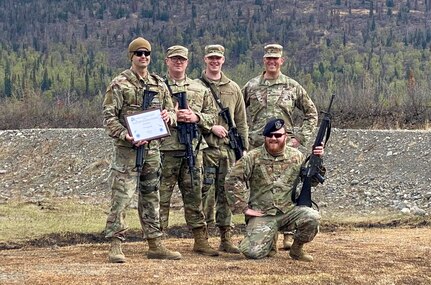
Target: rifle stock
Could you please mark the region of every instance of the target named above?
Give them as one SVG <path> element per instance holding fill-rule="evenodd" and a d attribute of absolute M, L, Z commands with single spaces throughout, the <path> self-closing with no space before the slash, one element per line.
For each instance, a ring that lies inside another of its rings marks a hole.
<path fill-rule="evenodd" d="M 299 196 L 296 201 L 297 206 L 305 206 L 312 207 L 311 188 L 314 181 L 322 184 L 325 180 L 324 176 L 322 176 L 320 172 L 322 168 L 323 164 L 323 159 L 319 156 L 313 154 L 312 152 L 308 159 L 305 167 L 301 171 L 300 175 L 303 179 L 302 189 Z M 335 95 L 332 95 L 328 109 L 326 112 L 321 112 L 325 115 L 321 123 L 314 143 L 312 147 L 313 150 L 318 146 L 322 145 L 322 143 L 327 142 L 330 136 L 331 124 L 331 116 L 330 112 L 331 108 Z"/>

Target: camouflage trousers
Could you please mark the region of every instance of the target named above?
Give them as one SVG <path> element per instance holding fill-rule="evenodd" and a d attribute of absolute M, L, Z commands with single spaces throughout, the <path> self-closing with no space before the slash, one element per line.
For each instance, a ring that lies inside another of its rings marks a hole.
<path fill-rule="evenodd" d="M 215 219 L 216 225 L 220 227 L 227 226 L 233 226 L 232 221 L 232 213 L 228 205 L 224 185 L 226 176 L 235 162 L 235 156 L 233 150 L 226 146 L 222 146 L 219 148 L 210 147 L 203 150 L 203 154 L 204 176 L 202 190 L 203 206 L 207 224 L 214 224 L 214 211 L 215 213 Z"/>
<path fill-rule="evenodd" d="M 160 190 L 160 211 L 161 225 L 162 229 L 166 229 L 168 225 L 171 198 L 174 188 L 177 183 L 182 196 L 185 218 L 187 225 L 193 228 L 198 228 L 206 225 L 202 205 L 201 183 L 202 177 L 201 173 L 202 165 L 202 152 L 198 152 L 195 163 L 195 167 L 193 171 L 193 187 L 191 183 L 191 178 L 187 161 L 182 157 L 177 157 L 182 154 L 175 151 L 163 151 L 163 167 Z"/>
<path fill-rule="evenodd" d="M 319 230 L 320 216 L 319 212 L 311 208 L 303 206 L 296 206 L 286 213 L 281 213 L 281 212 L 274 216 L 252 217 L 248 217 L 245 237 L 241 242 L 239 248 L 242 253 L 248 258 L 253 259 L 260 259 L 266 257 L 269 253 L 273 245 L 275 236 L 279 230 L 289 230 L 294 232 L 293 238 L 301 243 L 306 243 L 312 241 L 318 232 Z"/>
<path fill-rule="evenodd" d="M 126 217 L 126 211 L 130 205 L 134 194 L 137 188 L 138 174 L 135 170 L 136 154 L 136 150 L 126 147 L 116 146 L 114 150 L 109 179 L 112 196 L 111 197 L 111 207 L 107 219 L 105 230 L 105 238 L 116 237 L 123 240 L 125 239 L 125 234 L 128 228 L 125 221 Z M 140 174 L 140 179 L 138 195 L 138 213 L 143 233 L 144 239 L 150 239 L 158 237 L 162 235 L 160 228 L 159 205 L 160 201 L 159 194 L 160 175 L 161 171 L 160 152 L 157 150 L 145 150 L 145 158 L 142 171 Z"/>

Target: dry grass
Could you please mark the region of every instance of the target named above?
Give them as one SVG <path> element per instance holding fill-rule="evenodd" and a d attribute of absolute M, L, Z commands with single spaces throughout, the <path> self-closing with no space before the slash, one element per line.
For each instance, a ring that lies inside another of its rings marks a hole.
<path fill-rule="evenodd" d="M 315 257 L 315 261 L 311 263 L 298 262 L 290 259 L 287 252 L 281 251 L 274 257 L 261 260 L 246 260 L 241 255 L 223 254 L 219 257 L 204 257 L 192 253 L 192 239 L 168 239 L 164 242 L 169 248 L 179 250 L 183 255 L 183 259 L 178 261 L 148 260 L 145 256 L 146 246 L 142 243 L 126 243 L 123 248 L 128 259 L 126 264 L 109 264 L 106 259 L 108 244 L 86 244 L 75 246 L 47 248 L 34 248 L 1 251 L 0 283 L 5 284 L 217 284 L 382 284 L 431 284 L 430 266 L 431 254 L 431 228 L 420 228 L 416 229 L 374 229 L 345 231 L 319 234 L 314 241 L 307 246 L 307 251 Z M 217 246 L 218 240 L 214 237 L 209 240 L 213 246 Z M 234 237 L 238 242 L 241 237 Z"/>
<path fill-rule="evenodd" d="M 14 242 L 21 241 L 20 246 L 16 249 L 0 251 L 0 284 L 295 284 L 431 284 L 431 230 L 429 220 L 403 219 L 397 216 L 361 217 L 331 216 L 332 221 L 323 221 L 323 231 L 305 249 L 315 257 L 314 263 L 305 263 L 291 260 L 287 252 L 281 251 L 274 257 L 261 260 L 247 260 L 241 255 L 223 254 L 219 257 L 203 257 L 192 252 L 193 239 L 189 238 L 169 238 L 164 241 L 168 248 L 180 251 L 184 255 L 181 261 L 149 260 L 145 257 L 146 246 L 140 239 L 139 233 L 135 237 L 136 242 L 125 243 L 124 250 L 128 260 L 126 264 L 107 264 L 108 243 L 103 243 L 103 237 L 100 232 L 103 228 L 106 216 L 104 207 L 81 204 L 71 201 L 59 201 L 46 204 L 13 203 L 0 205 L 0 219 L 1 241 Z M 139 232 L 139 225 L 135 210 L 131 208 L 128 220 L 133 230 Z M 171 225 L 184 225 L 183 212 L 175 211 L 171 217 Z M 218 237 L 212 236 L 209 241 L 214 247 L 218 247 Z M 40 238 L 45 235 L 45 240 L 40 243 L 28 240 Z M 241 233 L 233 237 L 237 243 L 241 240 Z M 238 225 L 242 220 L 242 216 L 236 216 L 235 221 Z M 174 232 L 187 231 L 184 227 L 178 227 Z M 90 238 L 84 233 L 93 233 Z M 54 239 L 53 244 L 48 241 Z"/>

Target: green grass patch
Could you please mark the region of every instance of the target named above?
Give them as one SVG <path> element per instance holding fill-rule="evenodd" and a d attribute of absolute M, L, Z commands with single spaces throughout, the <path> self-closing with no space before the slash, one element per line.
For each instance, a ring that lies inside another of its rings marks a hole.
<path fill-rule="evenodd" d="M 0 242 L 17 242 L 35 239 L 50 234 L 75 233 L 90 234 L 103 232 L 109 207 L 108 205 L 97 205 L 85 204 L 80 201 L 70 200 L 57 200 L 53 201 L 38 203 L 33 203 L 11 202 L 0 205 Z M 322 229 L 338 229 L 346 227 L 399 227 L 426 226 L 430 223 L 428 217 L 421 217 L 384 212 L 365 215 L 355 215 L 344 213 L 322 215 Z M 138 217 L 137 209 L 128 209 L 126 221 L 130 230 L 134 230 L 139 231 L 141 228 Z M 169 226 L 178 226 L 185 225 L 184 212 L 177 210 L 171 210 Z M 233 222 L 235 225 L 244 224 L 244 215 L 234 215 Z"/>

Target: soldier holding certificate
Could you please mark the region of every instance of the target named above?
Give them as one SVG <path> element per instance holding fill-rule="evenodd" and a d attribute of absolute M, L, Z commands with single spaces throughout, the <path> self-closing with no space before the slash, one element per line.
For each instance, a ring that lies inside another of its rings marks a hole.
<path fill-rule="evenodd" d="M 107 89 L 103 104 L 104 125 L 109 136 L 113 138 L 114 152 L 110 172 L 110 186 L 112 193 L 111 208 L 106 222 L 105 235 L 111 242 L 111 247 L 109 253 L 109 261 L 115 263 L 122 263 L 126 260 L 121 248 L 121 242 L 125 240 L 125 234 L 128 228 L 125 222 L 126 210 L 130 204 L 136 188 L 139 188 L 138 212 L 143 231 L 143 236 L 148 242 L 149 248 L 147 258 L 166 259 L 180 259 L 182 254 L 166 249 L 161 243 L 162 233 L 160 229 L 159 207 L 160 203 L 159 192 L 161 165 L 159 148 L 160 143 L 157 139 L 150 142 L 143 140 L 139 141 L 130 135 L 126 126 L 126 116 L 135 114 L 142 111 L 144 99 L 149 99 L 143 94 L 152 94 L 145 107 L 162 109 L 161 116 L 167 124 L 175 123 L 174 107 L 166 85 L 160 77 L 149 73 L 148 69 L 151 59 L 151 44 L 145 39 L 140 37 L 135 39 L 129 44 L 128 53 L 131 64 L 131 68 L 122 72 L 112 80 Z M 144 145 L 144 158 L 140 174 L 136 170 L 136 149 Z M 138 187 L 136 181 L 140 181 Z"/>

